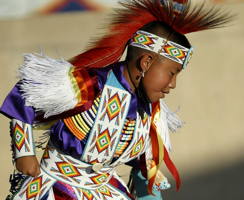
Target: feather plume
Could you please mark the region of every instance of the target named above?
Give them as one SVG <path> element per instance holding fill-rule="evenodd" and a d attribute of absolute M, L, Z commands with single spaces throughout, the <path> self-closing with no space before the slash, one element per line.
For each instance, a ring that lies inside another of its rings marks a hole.
<path fill-rule="evenodd" d="M 185 34 L 193 32 L 222 27 L 233 19 L 233 15 L 232 15 L 220 8 L 215 6 L 207 6 L 205 1 L 193 5 L 190 0 L 126 0 L 120 2 L 122 8 L 116 10 L 116 12 L 113 16 L 113 20 L 109 27 L 110 34 L 95 42 L 92 48 L 81 54 L 73 58 L 70 62 L 78 69 L 81 67 L 93 67 L 98 68 L 103 67 L 118 61 L 121 57 L 126 47 L 127 43 L 132 37 L 134 33 L 148 23 L 155 21 L 161 21 L 171 26 L 176 31 L 182 34 Z M 182 5 L 180 8 L 181 10 L 176 13 L 175 3 Z"/>

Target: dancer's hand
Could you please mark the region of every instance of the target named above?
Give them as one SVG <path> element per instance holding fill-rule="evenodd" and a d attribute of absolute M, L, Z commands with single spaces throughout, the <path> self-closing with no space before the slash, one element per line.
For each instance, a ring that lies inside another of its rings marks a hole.
<path fill-rule="evenodd" d="M 31 156 L 27 156 L 21 157 L 16 159 L 16 166 L 17 170 L 21 172 L 26 175 L 34 177 L 36 177 L 41 173 L 40 170 L 40 166 L 38 161 L 35 155 Z"/>

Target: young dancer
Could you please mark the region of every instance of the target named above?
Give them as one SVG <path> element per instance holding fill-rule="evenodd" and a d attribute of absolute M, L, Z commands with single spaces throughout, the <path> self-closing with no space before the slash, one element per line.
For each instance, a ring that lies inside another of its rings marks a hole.
<path fill-rule="evenodd" d="M 94 47 L 68 61 L 52 59 L 44 55 L 32 54 L 25 55 L 23 65 L 19 68 L 20 80 L 6 98 L 1 108 L 1 112 L 11 119 L 11 134 L 16 168 L 21 172 L 12 176 L 12 193 L 7 199 L 73 199 L 92 199 L 96 200 L 107 199 L 162 199 L 159 191 L 171 187 L 166 178 L 159 170 L 160 165 L 164 162 L 176 180 L 177 190 L 180 185 L 179 175 L 168 154 L 170 150 L 169 131 L 176 131 L 182 124 L 178 117 L 170 111 L 162 99 L 176 86 L 176 79 L 178 74 L 185 69 L 194 50 L 184 34 L 203 30 L 220 27 L 231 20 L 231 16 L 216 8 L 209 8 L 202 4 L 192 5 L 190 1 L 184 0 L 132 0 L 121 3 L 123 7 L 119 10 L 109 28 L 110 34 L 95 43 Z M 49 132 L 50 138 L 43 155 L 40 165 L 35 155 L 35 144 L 33 140 L 33 127 L 53 122 Z M 131 192 L 115 172 L 115 167 L 122 164 L 128 164 L 133 166 L 131 184 L 136 192 Z M 119 61 L 127 46 L 127 55 L 125 61 Z"/>

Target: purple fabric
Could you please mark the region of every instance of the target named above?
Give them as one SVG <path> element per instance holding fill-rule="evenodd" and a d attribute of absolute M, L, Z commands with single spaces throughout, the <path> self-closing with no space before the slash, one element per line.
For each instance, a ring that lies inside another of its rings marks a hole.
<path fill-rule="evenodd" d="M 29 124 L 33 124 L 33 123 L 35 116 L 35 112 L 33 108 L 28 106 L 25 106 L 25 101 L 22 97 L 19 88 L 18 84 L 16 84 L 5 99 L 0 109 L 0 112 L 9 118 L 14 118 Z"/>
<path fill-rule="evenodd" d="M 86 139 L 81 141 L 76 138 L 67 128 L 62 120 L 60 120 L 51 127 L 51 133 L 50 138 L 53 144 L 59 149 L 63 151 L 63 152 L 76 158 L 80 158 L 83 152 L 86 143 Z M 97 74 L 98 80 L 98 85 L 101 92 L 106 82 L 108 72 L 112 69 L 114 73 L 118 80 L 125 89 L 131 93 L 131 101 L 127 117 L 131 119 L 136 119 L 136 112 L 138 107 L 142 107 L 149 115 L 150 113 L 149 105 L 139 105 L 136 95 L 132 91 L 129 84 L 123 75 L 123 71 L 125 66 L 126 65 L 122 62 L 100 69 L 91 69 L 91 72 Z M 18 85 L 16 85 L 6 98 L 0 110 L 0 112 L 9 117 L 18 119 L 24 122 L 29 124 L 33 124 L 35 117 L 35 113 L 33 108 L 25 106 L 25 100 L 21 97 L 21 93 L 19 90 Z"/>
<path fill-rule="evenodd" d="M 62 183 L 64 182 L 57 181 L 53 186 L 54 196 L 55 194 L 55 200 L 58 196 L 58 199 L 63 198 L 61 199 L 70 200 L 76 200 L 77 198 L 74 191 L 72 187 L 68 184 Z"/>
<path fill-rule="evenodd" d="M 84 141 L 81 141 L 71 133 L 62 120 L 59 120 L 58 122 L 51 127 L 50 134 L 50 139 L 55 147 L 59 149 L 65 153 L 69 155 L 71 155 L 76 158 L 80 158 L 80 157 L 82 154 L 85 146 Z"/>

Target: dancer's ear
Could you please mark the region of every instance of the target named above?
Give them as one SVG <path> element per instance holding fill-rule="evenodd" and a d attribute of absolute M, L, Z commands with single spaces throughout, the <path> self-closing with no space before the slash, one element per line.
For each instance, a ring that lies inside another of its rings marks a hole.
<path fill-rule="evenodd" d="M 148 71 L 152 64 L 154 60 L 154 59 L 153 55 L 149 53 L 144 53 L 146 54 L 141 55 L 137 62 L 138 66 L 137 66 L 141 73 L 146 73 L 144 72 Z"/>

